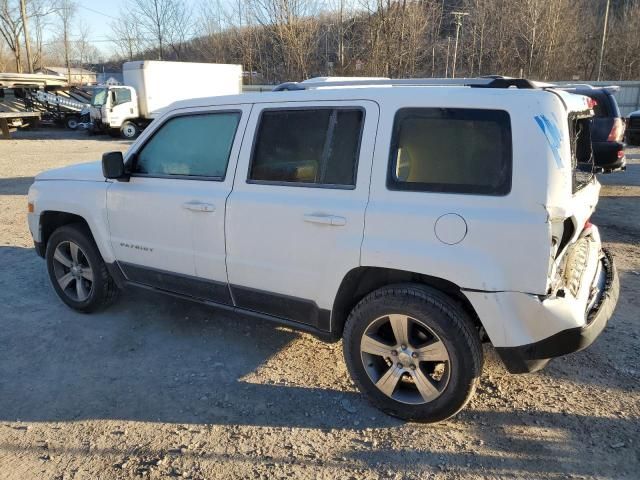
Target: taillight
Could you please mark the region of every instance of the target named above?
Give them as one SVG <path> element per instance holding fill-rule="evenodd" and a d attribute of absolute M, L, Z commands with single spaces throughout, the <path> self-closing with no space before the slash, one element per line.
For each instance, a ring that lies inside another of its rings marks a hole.
<path fill-rule="evenodd" d="M 586 220 L 581 236 L 587 235 L 591 233 L 591 228 L 592 230 L 593 225 L 590 221 L 590 218 Z"/>
<path fill-rule="evenodd" d="M 614 142 L 621 142 L 624 135 L 625 126 L 621 118 L 615 118 L 612 128 L 608 136 L 607 141 Z"/>
<path fill-rule="evenodd" d="M 594 99 L 589 97 L 588 99 L 587 97 L 587 102 L 588 108 L 593 109 L 597 106 L 598 102 Z"/>

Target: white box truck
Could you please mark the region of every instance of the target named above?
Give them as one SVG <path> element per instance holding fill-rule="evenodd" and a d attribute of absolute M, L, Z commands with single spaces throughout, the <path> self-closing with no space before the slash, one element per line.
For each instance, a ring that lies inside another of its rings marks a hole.
<path fill-rule="evenodd" d="M 134 61 L 123 64 L 124 85 L 99 87 L 94 90 L 90 111 L 92 131 L 105 131 L 113 135 L 120 135 L 125 138 L 135 138 L 166 107 L 175 101 L 193 98 L 238 94 L 242 92 L 242 65 L 155 61 Z"/>

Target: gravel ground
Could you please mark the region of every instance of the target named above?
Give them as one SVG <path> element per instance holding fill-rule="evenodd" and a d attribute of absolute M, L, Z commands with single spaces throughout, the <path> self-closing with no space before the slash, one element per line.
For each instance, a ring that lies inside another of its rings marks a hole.
<path fill-rule="evenodd" d="M 616 314 L 598 341 L 588 350 L 553 361 L 543 372 L 513 377 L 504 370 L 491 347 L 485 346 L 486 364 L 479 391 L 466 409 L 453 420 L 434 425 L 409 424 L 387 417 L 367 404 L 349 380 L 339 344 L 326 345 L 308 335 L 214 311 L 196 304 L 138 290 L 126 291 L 118 304 L 103 313 L 87 316 L 70 311 L 55 296 L 47 280 L 44 262 L 34 253 L 26 223 L 26 192 L 36 173 L 46 169 L 99 158 L 103 151 L 128 148 L 126 142 L 47 130 L 20 133 L 16 139 L 0 141 L 0 479 L 239 478 L 640 478 L 640 328 L 638 323 L 640 279 L 640 149 L 628 151 L 632 159 L 627 172 L 602 177 L 602 199 L 593 221 L 601 226 L 605 243 L 613 252 L 621 274 L 622 293 Z"/>

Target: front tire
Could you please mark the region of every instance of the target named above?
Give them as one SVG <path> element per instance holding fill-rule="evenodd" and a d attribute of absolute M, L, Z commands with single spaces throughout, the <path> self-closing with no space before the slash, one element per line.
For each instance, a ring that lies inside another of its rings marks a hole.
<path fill-rule="evenodd" d="M 482 370 L 483 357 L 479 335 L 467 313 L 451 298 L 439 291 L 427 286 L 416 284 L 386 286 L 373 292 L 360 301 L 350 314 L 345 327 L 343 347 L 348 370 L 359 388 L 375 406 L 390 415 L 412 421 L 437 422 L 455 415 L 467 404 L 474 392 Z"/>
<path fill-rule="evenodd" d="M 113 302 L 117 296 L 118 289 L 108 271 L 106 266 L 88 229 L 82 223 L 63 226 L 54 231 L 48 241 L 45 257 L 50 280 L 55 291 L 62 301 L 75 310 L 86 313 L 93 312 L 107 306 Z"/>

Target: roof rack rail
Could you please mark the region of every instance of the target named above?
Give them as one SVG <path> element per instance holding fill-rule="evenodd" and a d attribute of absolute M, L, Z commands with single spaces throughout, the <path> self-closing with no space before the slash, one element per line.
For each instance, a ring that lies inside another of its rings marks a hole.
<path fill-rule="evenodd" d="M 527 79 L 502 77 L 468 78 L 453 79 L 449 78 L 403 79 L 379 79 L 359 80 L 355 76 L 354 79 L 334 81 L 329 80 L 323 81 L 315 81 L 312 79 L 301 82 L 286 82 L 278 85 L 271 91 L 295 91 L 326 87 L 372 86 L 463 86 L 479 88 L 507 88 L 514 87 L 520 89 L 532 89 L 541 88 L 541 85 Z"/>

